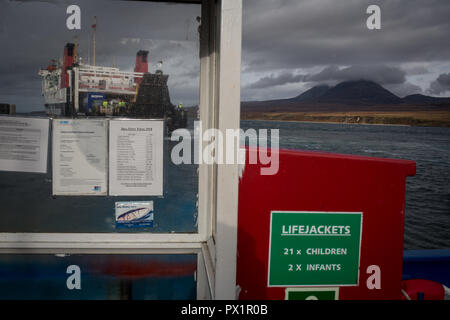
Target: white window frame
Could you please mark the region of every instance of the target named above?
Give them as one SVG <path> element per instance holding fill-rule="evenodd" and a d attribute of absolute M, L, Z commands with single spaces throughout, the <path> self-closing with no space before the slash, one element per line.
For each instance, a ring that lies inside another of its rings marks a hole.
<path fill-rule="evenodd" d="M 82 254 L 97 253 L 109 254 L 118 253 L 167 254 L 196 253 L 198 257 L 197 272 L 197 298 L 202 299 L 236 299 L 236 291 L 237 202 L 238 198 L 238 165 L 213 165 L 199 164 L 197 233 L 136 233 L 130 234 L 118 233 L 0 233 L 0 254 L 13 254 L 78 253 Z M 225 133 L 226 129 L 240 129 L 240 79 L 242 12 L 242 0 L 176 0 L 164 2 L 185 2 L 201 4 L 202 16 L 200 42 L 200 96 L 199 111 L 204 130 L 215 127 Z"/>

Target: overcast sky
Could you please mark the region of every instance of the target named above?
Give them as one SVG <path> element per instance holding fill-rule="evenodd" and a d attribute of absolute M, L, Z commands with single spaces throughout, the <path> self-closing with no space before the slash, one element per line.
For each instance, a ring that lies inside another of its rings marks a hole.
<path fill-rule="evenodd" d="M 395 0 L 383 1 L 369 0 L 243 0 L 242 100 L 259 100 L 293 97 L 318 84 L 333 85 L 344 80 L 365 79 L 376 81 L 399 96 L 417 93 L 438 96 L 450 96 L 450 0 Z M 150 50 L 150 71 L 154 72 L 157 62 L 163 60 L 163 71 L 169 75 L 169 87 L 173 103 L 196 104 L 198 100 L 198 38 L 196 17 L 201 14 L 199 5 L 169 5 L 161 3 L 110 1 L 18 1 L 0 0 L 0 39 L 2 46 L 0 53 L 0 102 L 16 103 L 19 111 L 42 110 L 41 83 L 37 72 L 52 59 L 62 57 L 64 43 L 72 41 L 76 33 L 80 40 L 80 55 L 87 64 L 92 34 L 91 24 L 94 15 L 98 16 L 97 43 L 97 65 L 115 65 L 124 70 L 133 70 L 136 52 L 140 49 Z M 82 11 L 82 27 L 80 31 L 66 30 L 66 9 L 69 4 L 78 4 Z M 381 30 L 369 30 L 366 26 L 366 9 L 371 4 L 378 4 L 381 9 Z"/>
<path fill-rule="evenodd" d="M 248 100 L 292 97 L 315 85 L 324 83 L 332 85 L 344 80 L 363 79 L 374 80 L 401 97 L 409 94 L 418 93 L 433 95 L 450 95 L 450 0 L 389 0 L 385 1 L 347 0 L 343 1 L 329 0 L 244 0 L 242 96 L 242 100 Z M 378 4 L 381 10 L 381 30 L 369 30 L 366 25 L 366 9 L 371 4 Z"/>

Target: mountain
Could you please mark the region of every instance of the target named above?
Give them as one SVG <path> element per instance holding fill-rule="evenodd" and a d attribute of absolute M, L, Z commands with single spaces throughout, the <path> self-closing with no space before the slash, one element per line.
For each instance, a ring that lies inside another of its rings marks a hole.
<path fill-rule="evenodd" d="M 420 94 L 412 94 L 414 95 L 409 95 L 405 97 L 402 99 L 404 103 L 413 104 L 437 104 L 446 103 L 450 102 L 450 98 L 446 97 L 435 97 L 427 96 Z"/>
<path fill-rule="evenodd" d="M 403 100 L 373 81 L 361 80 L 356 81 L 350 81 L 342 82 L 333 87 L 323 86 L 323 85 L 315 87 L 292 99 L 298 101 L 324 103 L 355 104 L 372 105 L 400 104 Z"/>
<path fill-rule="evenodd" d="M 362 111 L 415 110 L 448 109 L 450 106 L 450 98 L 440 98 L 427 96 L 419 94 L 410 95 L 403 98 L 399 97 L 375 82 L 366 80 L 355 80 L 342 82 L 333 87 L 325 85 L 319 85 L 312 88 L 293 98 L 262 101 L 242 101 L 242 111 L 271 112 L 318 112 L 353 111 L 358 110 Z"/>
<path fill-rule="evenodd" d="M 346 103 L 371 104 L 375 105 L 384 104 L 398 104 L 402 102 L 401 98 L 400 98 L 373 81 L 360 80 L 356 81 L 349 81 L 340 83 L 326 92 L 319 98 L 319 102 L 327 102 Z"/>
<path fill-rule="evenodd" d="M 295 101 L 308 102 L 314 102 L 316 101 L 327 92 L 330 88 L 330 86 L 326 85 L 318 85 L 289 100 Z"/>

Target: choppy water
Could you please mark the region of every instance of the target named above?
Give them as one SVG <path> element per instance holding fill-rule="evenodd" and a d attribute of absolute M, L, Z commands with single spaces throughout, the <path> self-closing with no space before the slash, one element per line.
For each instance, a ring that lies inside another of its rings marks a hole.
<path fill-rule="evenodd" d="M 280 147 L 290 149 L 314 150 L 388 158 L 405 159 L 414 160 L 417 164 L 417 176 L 407 178 L 406 190 L 405 249 L 431 249 L 450 248 L 450 128 L 364 125 L 319 123 L 259 121 L 241 121 L 242 129 L 276 128 L 280 130 Z M 117 232 L 114 223 L 114 201 L 148 200 L 148 197 L 51 197 L 51 169 L 47 175 L 11 172 L 0 172 L 0 202 L 2 206 L 0 217 L 0 231 L 5 232 Z M 134 232 L 195 232 L 196 228 L 197 165 L 174 166 L 170 161 L 165 161 L 165 193 L 163 197 L 151 197 L 155 202 L 155 225 L 151 230 L 141 229 Z M 167 145 L 165 152 L 166 160 L 169 156 L 173 143 Z"/>
<path fill-rule="evenodd" d="M 405 225 L 405 249 L 427 249 L 450 248 L 450 128 L 428 127 L 390 126 L 294 122 L 255 121 L 242 121 L 241 125 L 244 130 L 248 128 L 270 128 L 279 129 L 280 139 L 280 148 L 308 150 L 316 150 L 348 154 L 412 160 L 416 162 L 417 166 L 416 176 L 407 178 L 406 190 Z"/>

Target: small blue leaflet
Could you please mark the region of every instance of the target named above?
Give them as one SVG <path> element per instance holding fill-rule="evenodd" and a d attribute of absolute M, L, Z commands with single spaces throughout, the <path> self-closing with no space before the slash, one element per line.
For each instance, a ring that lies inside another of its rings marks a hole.
<path fill-rule="evenodd" d="M 153 227 L 154 212 L 153 211 L 153 201 L 128 201 L 126 202 L 115 202 L 115 214 L 116 228 L 138 228 Z"/>

